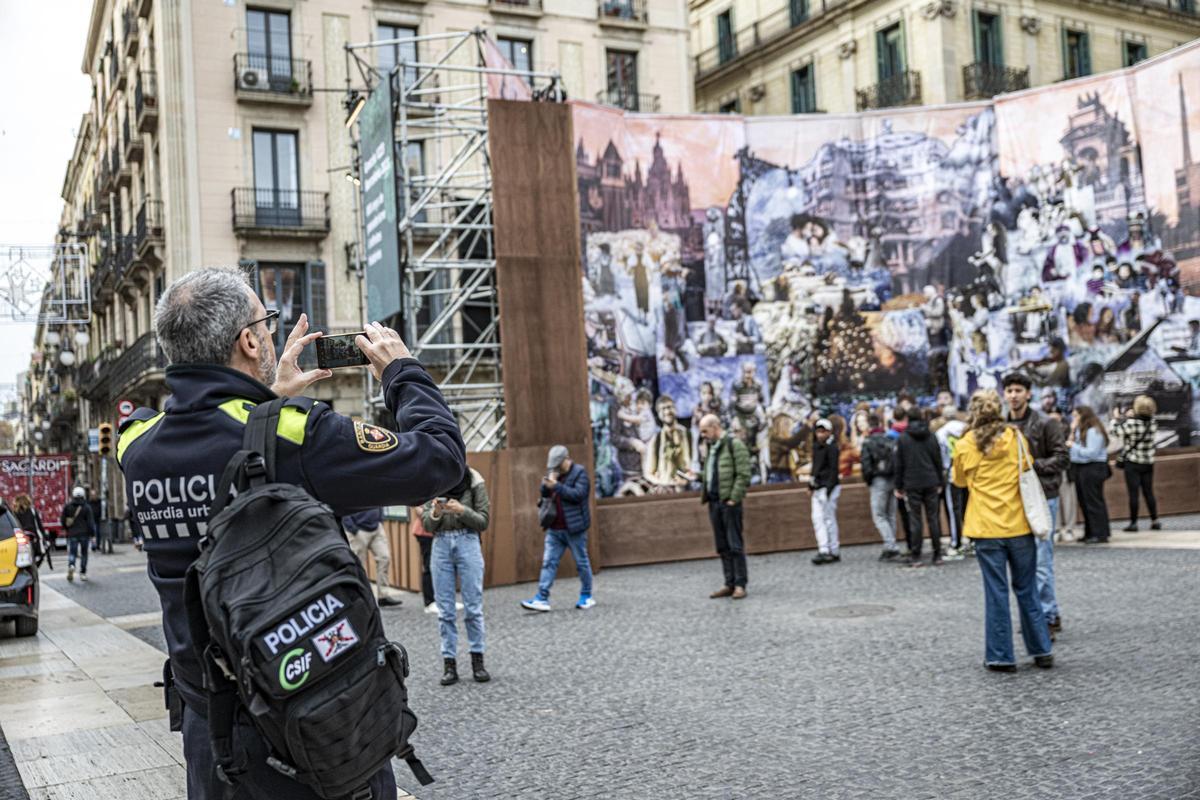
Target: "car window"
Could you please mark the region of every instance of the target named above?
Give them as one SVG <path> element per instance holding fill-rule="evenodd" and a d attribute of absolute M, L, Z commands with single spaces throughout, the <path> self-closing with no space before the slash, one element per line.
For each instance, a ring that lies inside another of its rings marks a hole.
<path fill-rule="evenodd" d="M 18 523 L 14 516 L 8 510 L 0 509 L 0 541 L 13 537 L 15 530 L 18 526 Z"/>

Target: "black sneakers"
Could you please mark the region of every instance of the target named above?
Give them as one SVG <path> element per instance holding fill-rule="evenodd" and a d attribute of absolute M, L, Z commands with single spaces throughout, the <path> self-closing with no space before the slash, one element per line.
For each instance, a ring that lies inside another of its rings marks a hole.
<path fill-rule="evenodd" d="M 1035 664 L 1038 668 L 1045 669 L 1049 669 L 1053 667 L 1053 654 L 1048 654 L 1035 657 Z"/>

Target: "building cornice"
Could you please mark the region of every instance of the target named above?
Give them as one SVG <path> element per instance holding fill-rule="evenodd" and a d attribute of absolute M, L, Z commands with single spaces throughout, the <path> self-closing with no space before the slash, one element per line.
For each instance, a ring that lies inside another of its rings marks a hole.
<path fill-rule="evenodd" d="M 85 74 L 90 75 L 95 62 L 96 54 L 101 44 L 100 38 L 104 25 L 104 21 L 107 16 L 108 0 L 94 0 L 91 13 L 81 70 Z"/>

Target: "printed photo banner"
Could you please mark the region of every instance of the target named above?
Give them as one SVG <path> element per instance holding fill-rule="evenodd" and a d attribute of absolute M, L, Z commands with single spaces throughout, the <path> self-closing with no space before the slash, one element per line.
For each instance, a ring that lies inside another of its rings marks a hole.
<path fill-rule="evenodd" d="M 1086 402 L 1105 414 L 1145 391 L 1160 401 L 1161 446 L 1189 443 L 1196 424 L 1193 399 L 1200 376 L 1200 300 L 1191 289 L 1200 271 L 1200 166 L 1191 133 L 1200 128 L 1200 49 L 1191 46 L 1122 72 L 1049 86 L 983 103 L 841 115 L 778 117 L 639 115 L 582 103 L 574 104 L 590 390 L 599 495 L 636 495 L 696 488 L 704 445 L 697 433 L 700 417 L 713 413 L 752 449 L 755 482 L 805 480 L 812 414 L 833 415 L 850 473 L 870 409 L 886 412 L 902 395 L 919 404 L 958 402 L 1013 370 L 1023 370 L 1059 409 Z"/>

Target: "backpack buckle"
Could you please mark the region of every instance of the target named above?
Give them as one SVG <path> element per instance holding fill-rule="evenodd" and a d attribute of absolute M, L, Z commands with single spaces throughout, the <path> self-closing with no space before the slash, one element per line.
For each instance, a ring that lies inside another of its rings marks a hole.
<path fill-rule="evenodd" d="M 262 455 L 257 453 L 253 453 L 247 458 L 244 469 L 246 477 L 252 480 L 261 479 L 266 476 L 266 468 L 265 461 Z"/>
<path fill-rule="evenodd" d="M 356 789 L 350 796 L 349 800 L 372 800 L 373 796 L 373 791 L 369 785 Z"/>

